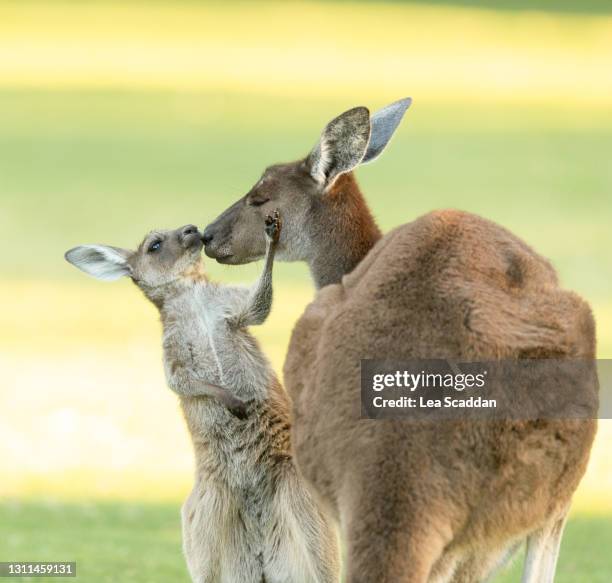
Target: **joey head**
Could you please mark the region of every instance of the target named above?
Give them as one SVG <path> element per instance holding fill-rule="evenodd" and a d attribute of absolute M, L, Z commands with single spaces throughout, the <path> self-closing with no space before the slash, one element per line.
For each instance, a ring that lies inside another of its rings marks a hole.
<path fill-rule="evenodd" d="M 156 230 L 149 232 L 135 251 L 104 245 L 83 245 L 69 250 L 65 256 L 67 260 L 81 270 L 98 279 L 107 281 L 128 277 L 142 290 L 144 294 L 160 311 L 166 329 L 188 319 L 188 314 L 206 309 L 195 290 L 211 285 L 216 290 L 221 288 L 209 282 L 204 271 L 201 255 L 203 245 L 202 236 L 195 225 L 187 225 L 173 230 Z M 207 359 L 197 362 L 193 358 L 195 351 L 208 343 L 208 336 L 197 337 L 196 327 L 191 326 L 190 334 L 174 335 L 164 334 L 164 362 L 170 388 L 181 395 L 214 397 L 237 417 L 242 418 L 246 415 L 246 403 L 229 389 L 220 387 L 223 375 L 218 367 L 208 366 Z M 270 258 L 266 269 L 271 272 L 273 256 L 280 232 L 280 217 L 276 212 L 266 218 L 264 231 Z M 262 310 L 268 309 L 271 302 L 271 281 L 267 281 L 269 289 L 264 289 L 261 297 L 253 295 L 263 301 Z M 238 315 L 242 316 L 247 306 L 237 303 Z M 228 300 L 236 301 L 234 291 L 229 291 Z"/>

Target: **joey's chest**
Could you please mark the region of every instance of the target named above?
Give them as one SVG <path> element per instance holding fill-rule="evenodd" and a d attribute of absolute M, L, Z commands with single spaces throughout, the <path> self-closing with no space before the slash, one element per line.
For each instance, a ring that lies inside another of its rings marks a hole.
<path fill-rule="evenodd" d="M 220 383 L 228 379 L 226 374 L 244 369 L 258 352 L 256 343 L 247 331 L 230 326 L 228 309 L 227 305 L 214 296 L 203 295 L 199 297 L 192 297 L 189 302 L 174 307 L 175 314 L 171 322 L 164 326 L 164 351 L 167 367 L 172 369 L 172 362 L 176 362 L 211 382 Z"/>
<path fill-rule="evenodd" d="M 207 363 L 216 362 L 222 357 L 226 357 L 233 352 L 234 336 L 228 325 L 222 306 L 201 301 L 194 301 L 177 313 L 172 323 L 164 329 L 164 345 L 166 358 L 178 360 L 181 364 L 188 365 L 195 370 L 204 367 Z"/>

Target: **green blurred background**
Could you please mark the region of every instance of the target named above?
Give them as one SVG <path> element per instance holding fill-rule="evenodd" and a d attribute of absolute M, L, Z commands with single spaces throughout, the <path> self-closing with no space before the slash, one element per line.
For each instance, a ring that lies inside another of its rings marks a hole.
<path fill-rule="evenodd" d="M 477 212 L 511 229 L 554 262 L 564 284 L 590 300 L 598 323 L 599 357 L 612 357 L 612 229 L 612 3 L 605 0 L 526 1 L 344 2 L 50 1 L 0 1 L 0 229 L 4 242 L 0 265 L 0 560 L 76 560 L 84 582 L 188 581 L 180 551 L 179 506 L 191 487 L 191 448 L 174 396 L 164 387 L 158 317 L 129 282 L 94 283 L 64 262 L 62 253 L 74 244 L 93 242 L 132 246 L 152 227 L 174 227 L 191 221 L 203 227 L 255 182 L 266 165 L 304 156 L 329 118 L 357 104 L 377 108 L 408 94 L 415 99 L 387 153 L 356 173 L 380 225 L 387 230 L 434 208 L 453 207 Z M 558 577 L 559 582 L 606 582 L 612 579 L 612 473 L 610 425 L 602 421 L 590 468 L 579 490 L 563 544 Z M 280 371 L 291 327 L 314 292 L 303 265 L 278 264 L 275 276 L 276 300 L 271 318 L 256 334 Z M 206 262 L 212 276 L 225 281 L 252 281 L 261 266 L 226 268 Z M 499 577 L 499 581 L 518 581 L 519 563 Z"/>

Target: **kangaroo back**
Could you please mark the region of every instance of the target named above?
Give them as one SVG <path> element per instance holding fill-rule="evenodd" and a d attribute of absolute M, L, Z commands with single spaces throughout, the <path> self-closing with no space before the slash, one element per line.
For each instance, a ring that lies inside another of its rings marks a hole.
<path fill-rule="evenodd" d="M 392 232 L 379 241 L 362 263 L 339 284 L 323 288 L 295 326 L 284 370 L 287 389 L 293 399 L 295 416 L 294 446 L 300 467 L 342 521 L 348 549 L 349 581 L 427 581 L 431 573 L 447 574 L 469 569 L 491 570 L 502 554 L 527 535 L 562 517 L 585 470 L 595 430 L 595 421 L 579 420 L 417 423 L 393 420 L 360 420 L 360 360 L 364 358 L 482 360 L 502 358 L 551 357 L 593 358 L 595 353 L 594 324 L 588 305 L 575 294 L 561 289 L 551 265 L 508 231 L 479 217 L 456 211 L 440 211 L 423 217 Z M 576 387 L 576 392 L 597 393 L 597 384 Z M 365 570 L 373 579 L 357 574 Z"/>

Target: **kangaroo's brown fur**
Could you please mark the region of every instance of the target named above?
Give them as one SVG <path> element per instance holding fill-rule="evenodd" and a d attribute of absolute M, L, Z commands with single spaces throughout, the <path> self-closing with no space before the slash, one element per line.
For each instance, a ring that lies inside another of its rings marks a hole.
<path fill-rule="evenodd" d="M 458 580 L 480 581 L 506 548 L 564 514 L 584 472 L 596 427 L 595 420 L 419 423 L 395 420 L 360 420 L 360 359 L 365 358 L 441 358 L 471 360 L 521 357 L 532 354 L 584 358 L 595 358 L 595 327 L 588 305 L 575 294 L 561 289 L 551 265 L 508 231 L 475 215 L 451 210 L 431 213 L 386 235 L 341 283 L 323 288 L 298 322 L 292 336 L 284 371 L 286 384 L 294 403 L 294 446 L 301 469 L 339 519 L 345 539 L 349 582 L 408 582 L 446 580 L 456 571 Z M 576 391 L 597 391 L 596 387 L 576 387 Z"/>
<path fill-rule="evenodd" d="M 338 275 L 332 275 L 335 269 L 342 268 L 339 278 L 345 273 L 350 273 L 367 254 L 374 244 L 383 236 L 372 215 L 353 173 L 347 173 L 342 175 L 334 182 L 326 196 L 321 199 L 318 214 L 317 226 L 320 231 L 320 237 L 326 239 L 330 252 L 320 254 L 318 261 L 313 265 L 315 273 L 324 273 L 326 278 L 331 279 L 330 283 L 337 281 Z"/>

